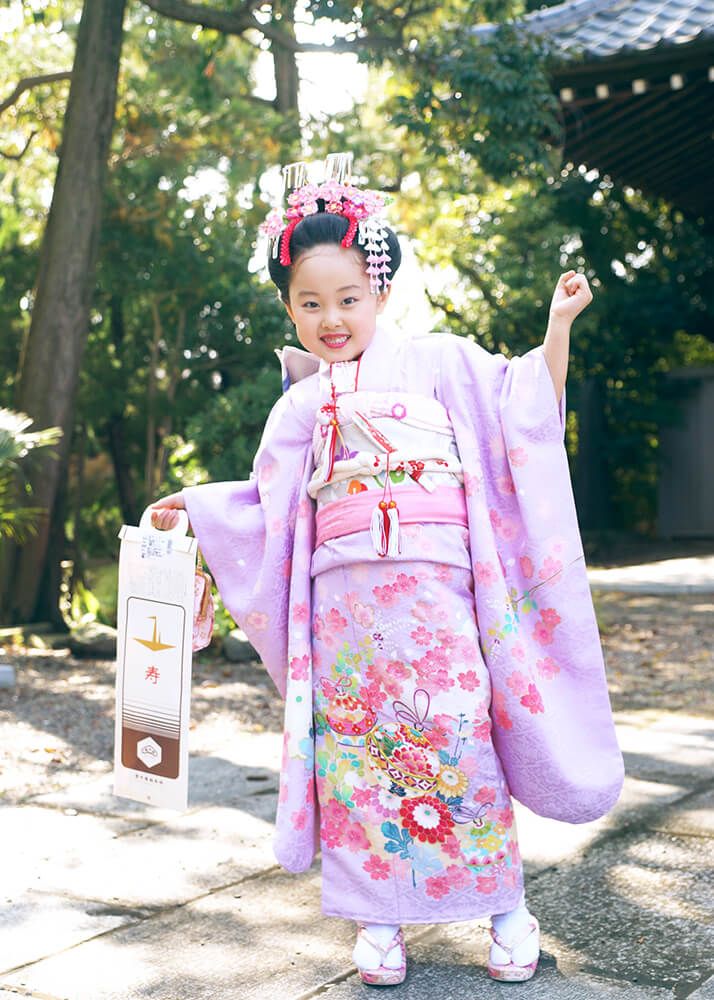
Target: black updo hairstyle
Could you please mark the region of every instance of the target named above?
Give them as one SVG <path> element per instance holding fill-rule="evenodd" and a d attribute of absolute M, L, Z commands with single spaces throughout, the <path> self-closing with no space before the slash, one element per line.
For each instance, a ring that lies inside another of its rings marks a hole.
<path fill-rule="evenodd" d="M 317 246 L 328 244 L 340 245 L 348 229 L 349 220 L 344 216 L 322 211 L 304 217 L 295 228 L 290 238 L 290 254 L 293 265 L 302 253 Z M 270 252 L 268 261 L 270 277 L 278 289 L 282 302 L 289 302 L 289 284 L 292 266 L 283 266 L 280 262 L 279 256 L 274 258 Z M 390 256 L 390 265 L 386 276 L 391 281 L 401 262 L 401 251 L 396 234 L 388 227 L 384 227 Z M 358 243 L 356 235 L 352 246 L 362 254 L 366 265 L 367 248 Z M 323 208 L 324 202 L 318 201 L 319 209 Z"/>

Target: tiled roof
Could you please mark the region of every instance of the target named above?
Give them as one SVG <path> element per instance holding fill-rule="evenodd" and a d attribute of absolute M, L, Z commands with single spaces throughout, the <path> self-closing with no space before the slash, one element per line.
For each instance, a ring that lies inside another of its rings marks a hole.
<path fill-rule="evenodd" d="M 523 20 L 534 33 L 547 35 L 563 53 L 580 52 L 587 58 L 598 59 L 692 42 L 714 37 L 714 0 L 571 0 L 553 7 L 526 15 Z M 477 33 L 487 35 L 498 28 L 494 25 L 483 25 L 476 28 Z"/>

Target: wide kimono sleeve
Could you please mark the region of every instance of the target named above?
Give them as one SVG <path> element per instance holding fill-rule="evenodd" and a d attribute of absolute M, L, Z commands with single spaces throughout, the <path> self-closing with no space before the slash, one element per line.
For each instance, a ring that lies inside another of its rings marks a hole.
<path fill-rule="evenodd" d="M 275 404 L 268 418 L 250 477 L 247 481 L 219 482 L 183 488 L 182 493 L 191 525 L 225 606 L 251 642 L 283 697 L 287 687 L 288 637 L 291 573 L 295 552 L 297 519 L 311 520 L 311 503 L 305 491 L 312 471 L 311 424 L 303 407 L 296 405 L 293 392 L 287 392 Z M 300 561 L 308 560 L 311 541 L 306 532 L 298 532 L 298 545 L 307 548 Z"/>
<path fill-rule="evenodd" d="M 488 353 L 471 341 L 449 335 L 442 337 L 437 394 L 449 410 L 464 470 L 476 607 L 482 649 L 492 682 L 491 711 L 493 740 L 513 795 L 538 814 L 572 822 L 585 822 L 607 813 L 618 798 L 623 779 L 623 762 L 615 734 L 596 619 L 589 588 L 564 444 L 565 399 L 558 404 L 542 346 L 512 360 Z"/>

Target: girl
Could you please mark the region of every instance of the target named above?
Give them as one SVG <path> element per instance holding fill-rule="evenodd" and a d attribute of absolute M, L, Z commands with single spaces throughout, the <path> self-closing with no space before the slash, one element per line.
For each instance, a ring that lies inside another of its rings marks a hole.
<path fill-rule="evenodd" d="M 609 811 L 622 787 L 622 760 L 616 741 L 563 446 L 564 398 L 570 323 L 592 299 L 585 276 L 569 271 L 557 280 L 544 344 L 518 359 L 491 355 L 466 338 L 435 334 L 408 339 L 389 331 L 380 321 L 400 259 L 398 240 L 380 219 L 383 198 L 338 179 L 307 185 L 300 167 L 286 214 L 272 212 L 264 229 L 274 238 L 269 270 L 303 348 L 280 351 L 285 391 L 269 415 L 250 480 L 189 487 L 154 503 L 154 526 L 170 528 L 184 507 L 227 607 L 250 638 L 286 701 L 284 751 L 276 826 L 275 855 L 288 870 L 305 870 L 321 847 L 323 911 L 358 922 L 353 958 L 365 983 L 401 983 L 407 970 L 401 925 L 493 917 L 488 973 L 501 981 L 528 980 L 539 958 L 539 924 L 526 908 L 511 794 L 541 815 L 580 823 Z"/>

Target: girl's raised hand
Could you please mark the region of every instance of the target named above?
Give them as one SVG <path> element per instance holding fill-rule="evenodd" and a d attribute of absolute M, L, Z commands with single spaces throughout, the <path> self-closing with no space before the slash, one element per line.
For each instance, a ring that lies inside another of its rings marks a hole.
<path fill-rule="evenodd" d="M 184 500 L 181 493 L 177 492 L 160 499 L 152 504 L 151 521 L 152 526 L 161 530 L 169 530 L 176 526 L 179 519 L 176 511 L 180 509 L 186 509 Z"/>
<path fill-rule="evenodd" d="M 550 316 L 557 319 L 572 322 L 580 312 L 584 310 L 593 298 L 586 276 L 573 270 L 569 270 L 559 277 L 550 305 Z"/>

